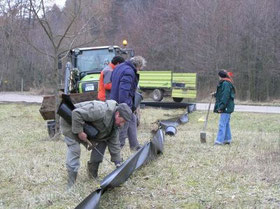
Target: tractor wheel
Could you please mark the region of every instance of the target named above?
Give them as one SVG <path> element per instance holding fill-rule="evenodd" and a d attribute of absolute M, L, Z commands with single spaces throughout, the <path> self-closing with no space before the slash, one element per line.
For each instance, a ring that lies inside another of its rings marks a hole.
<path fill-rule="evenodd" d="M 162 100 L 163 98 L 163 90 L 159 89 L 155 89 L 152 93 L 152 98 L 154 101 L 158 101 L 158 102 Z"/>
<path fill-rule="evenodd" d="M 183 98 L 177 98 L 173 97 L 173 101 L 178 103 L 182 102 Z"/>

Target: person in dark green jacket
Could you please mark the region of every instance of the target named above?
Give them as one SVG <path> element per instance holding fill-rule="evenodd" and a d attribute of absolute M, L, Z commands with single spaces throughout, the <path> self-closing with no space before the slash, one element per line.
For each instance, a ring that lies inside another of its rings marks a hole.
<path fill-rule="evenodd" d="M 225 70 L 221 70 L 218 74 L 220 79 L 219 83 L 218 83 L 216 92 L 214 95 L 216 98 L 216 100 L 214 108 L 214 112 L 220 114 L 219 127 L 216 140 L 214 144 L 217 145 L 230 144 L 232 140 L 230 124 L 230 121 L 231 113 L 234 112 L 234 108 L 235 88 L 232 79 L 228 74 L 229 73 Z"/>

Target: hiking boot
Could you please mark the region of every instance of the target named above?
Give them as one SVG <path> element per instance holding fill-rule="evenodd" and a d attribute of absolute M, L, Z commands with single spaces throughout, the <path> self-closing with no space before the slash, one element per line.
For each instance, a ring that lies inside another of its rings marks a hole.
<path fill-rule="evenodd" d="M 67 188 L 69 189 L 75 184 L 78 172 L 77 174 L 77 172 L 69 171 L 68 172 L 68 177 Z"/>
<path fill-rule="evenodd" d="M 98 174 L 98 170 L 99 166 L 100 163 L 94 162 L 92 163 L 88 162 L 88 167 L 87 172 L 88 170 L 88 176 L 91 178 L 97 178 Z"/>

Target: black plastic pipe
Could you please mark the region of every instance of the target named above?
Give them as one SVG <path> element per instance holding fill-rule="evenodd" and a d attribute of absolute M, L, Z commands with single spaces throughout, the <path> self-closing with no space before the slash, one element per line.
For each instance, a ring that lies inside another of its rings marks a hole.
<path fill-rule="evenodd" d="M 74 104 L 73 104 L 69 95 L 67 95 L 63 94 L 61 103 L 59 106 L 57 113 L 59 115 L 69 124 L 71 125 L 72 123 L 72 112 L 75 108 Z M 89 140 L 94 139 L 97 134 L 99 133 L 97 129 L 91 124 L 88 122 L 86 122 L 83 128 L 85 133 L 87 134 Z"/>

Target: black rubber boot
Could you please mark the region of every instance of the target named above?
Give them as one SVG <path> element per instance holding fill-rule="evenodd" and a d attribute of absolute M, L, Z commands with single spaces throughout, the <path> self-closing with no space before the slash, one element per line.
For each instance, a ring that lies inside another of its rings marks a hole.
<path fill-rule="evenodd" d="M 77 174 L 77 172 L 69 171 L 68 172 L 68 179 L 67 188 L 69 189 L 75 184 L 78 172 Z"/>
<path fill-rule="evenodd" d="M 97 178 L 98 174 L 98 170 L 99 166 L 100 163 L 93 162 L 93 163 L 88 162 L 88 176 L 91 178 Z"/>

